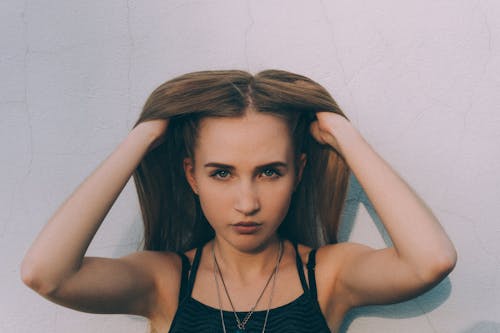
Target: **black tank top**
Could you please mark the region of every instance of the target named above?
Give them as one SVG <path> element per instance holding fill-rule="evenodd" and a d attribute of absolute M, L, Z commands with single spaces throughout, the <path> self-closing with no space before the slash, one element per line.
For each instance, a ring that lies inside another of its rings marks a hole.
<path fill-rule="evenodd" d="M 297 298 L 289 303 L 269 310 L 265 332 L 272 333 L 331 333 L 318 303 L 314 269 L 316 248 L 310 251 L 307 266 L 310 288 L 306 282 L 302 262 L 297 249 L 297 244 L 293 243 L 296 254 L 296 263 L 300 279 L 304 292 Z M 220 314 L 220 310 L 202 303 L 191 297 L 195 279 L 201 256 L 203 245 L 197 248 L 192 267 L 192 271 L 188 278 L 188 273 L 191 268 L 188 258 L 182 253 L 178 253 L 182 259 L 182 275 L 179 299 L 179 305 L 168 333 L 219 333 L 223 332 Z M 245 329 L 246 333 L 261 333 L 267 310 L 254 312 Z M 230 311 L 223 311 L 224 320 L 227 333 L 236 332 L 237 327 L 234 313 Z M 247 312 L 237 312 L 240 318 L 244 318 Z"/>

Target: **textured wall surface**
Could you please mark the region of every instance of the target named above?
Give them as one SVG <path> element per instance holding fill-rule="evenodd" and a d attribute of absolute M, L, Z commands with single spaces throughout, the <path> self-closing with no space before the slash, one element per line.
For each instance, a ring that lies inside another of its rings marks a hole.
<path fill-rule="evenodd" d="M 459 261 L 452 274 L 432 290 L 414 300 L 394 305 L 365 307 L 352 311 L 345 320 L 343 332 L 470 333 L 500 332 L 500 176 L 500 111 L 500 2 L 492 0 L 354 1 L 133 1 L 24 1 L 4 0 L 0 2 L 0 174 L 0 332 L 122 332 L 143 332 L 147 323 L 143 318 L 123 315 L 100 315 L 81 313 L 49 302 L 22 284 L 19 273 L 22 257 L 46 221 L 61 203 L 127 134 L 148 94 L 160 83 L 182 73 L 205 69 L 242 69 L 254 72 L 269 68 L 280 68 L 308 75 L 325 86 L 375 149 L 411 184 L 438 216 L 458 249 Z M 87 255 L 117 257 L 135 250 L 142 235 L 139 209 L 133 185 L 130 181 L 90 245 Z M 377 247 L 384 246 L 384 231 L 363 191 L 354 182 L 344 216 L 341 237 Z"/>

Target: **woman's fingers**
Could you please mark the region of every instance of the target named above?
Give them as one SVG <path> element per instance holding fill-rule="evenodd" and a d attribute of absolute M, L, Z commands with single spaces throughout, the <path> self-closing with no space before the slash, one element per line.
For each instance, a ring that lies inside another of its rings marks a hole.
<path fill-rule="evenodd" d="M 339 115 L 328 112 L 317 112 L 317 120 L 313 121 L 310 126 L 310 133 L 318 143 L 323 144 L 327 144 L 340 153 L 339 147 L 340 148 L 335 136 L 334 130 L 330 123 L 332 119 L 329 119 L 330 115 L 334 117 Z"/>
<path fill-rule="evenodd" d="M 153 138 L 152 144 L 150 146 L 148 152 L 154 149 L 164 142 L 166 132 L 168 127 L 169 121 L 168 119 L 157 119 L 145 121 L 137 125 L 133 130 L 144 131 Z"/>
<path fill-rule="evenodd" d="M 321 130 L 319 129 L 319 125 L 317 119 L 310 124 L 310 132 L 313 137 L 318 143 L 323 144 L 327 144 L 327 142 L 323 139 L 323 135 L 321 134 Z"/>

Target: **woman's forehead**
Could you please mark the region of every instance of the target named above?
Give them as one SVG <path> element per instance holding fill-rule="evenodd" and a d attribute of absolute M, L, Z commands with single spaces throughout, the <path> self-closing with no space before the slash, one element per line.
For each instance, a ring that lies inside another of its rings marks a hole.
<path fill-rule="evenodd" d="M 292 158 L 293 152 L 291 134 L 286 120 L 282 118 L 269 114 L 254 112 L 250 112 L 241 117 L 205 118 L 201 120 L 195 150 L 196 159 L 205 161 L 214 160 L 213 162 L 227 163 L 245 160 L 252 161 L 258 163 L 271 160 L 287 160 Z"/>

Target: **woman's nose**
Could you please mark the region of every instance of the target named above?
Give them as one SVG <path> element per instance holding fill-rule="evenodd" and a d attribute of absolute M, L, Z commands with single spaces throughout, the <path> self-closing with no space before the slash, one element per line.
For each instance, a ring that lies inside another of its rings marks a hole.
<path fill-rule="evenodd" d="M 239 212 L 243 214 L 248 216 L 253 215 L 260 210 L 260 204 L 257 191 L 255 187 L 249 182 L 242 182 L 239 187 L 238 192 L 236 195 L 235 205 L 235 209 Z"/>

